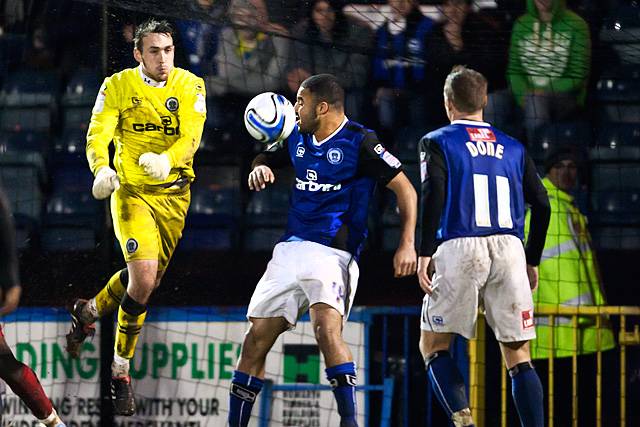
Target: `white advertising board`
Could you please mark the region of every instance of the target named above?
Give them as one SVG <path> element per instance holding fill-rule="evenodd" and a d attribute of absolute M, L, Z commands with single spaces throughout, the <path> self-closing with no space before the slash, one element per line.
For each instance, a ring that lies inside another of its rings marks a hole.
<path fill-rule="evenodd" d="M 248 325 L 244 318 L 242 309 L 220 310 L 209 308 L 151 308 L 137 346 L 131 372 L 137 403 L 137 413 L 131 417 L 116 417 L 116 425 L 126 427 L 225 426 L 228 412 L 228 391 L 231 377 L 240 352 L 240 346 Z M 2 331 L 17 358 L 32 367 L 68 426 L 98 427 L 100 415 L 100 362 L 99 333 L 84 345 L 81 359 L 71 360 L 64 350 L 66 334 L 70 325 L 68 316 L 63 310 L 47 309 L 22 309 L 6 319 Z M 275 344 L 267 359 L 266 377 L 276 384 L 328 384 L 324 374 L 324 361 L 317 347 L 309 321 L 301 321 L 297 328 L 282 335 Z M 269 426 L 331 426 L 340 424 L 331 390 L 276 391 L 273 396 Z M 8 388 L 2 399 L 2 426 L 36 426 L 35 419 L 23 404 Z M 343 333 L 358 366 L 364 367 L 364 323 L 349 322 Z M 260 398 L 254 406 L 251 426 L 259 426 L 260 404 Z M 359 414 L 364 407 L 364 393 L 357 393 Z M 363 385 L 366 381 L 366 373 L 360 368 L 358 382 Z M 360 415 L 360 425 L 364 425 L 364 415 Z"/>

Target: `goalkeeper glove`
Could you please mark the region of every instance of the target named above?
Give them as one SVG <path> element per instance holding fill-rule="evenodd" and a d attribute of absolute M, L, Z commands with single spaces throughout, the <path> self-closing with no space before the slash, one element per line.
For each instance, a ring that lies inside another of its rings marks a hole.
<path fill-rule="evenodd" d="M 139 159 L 139 165 L 142 166 L 147 174 L 154 179 L 162 181 L 166 180 L 171 170 L 170 160 L 166 154 L 157 154 L 149 152 L 141 155 Z"/>
<path fill-rule="evenodd" d="M 92 190 L 93 197 L 99 200 L 107 198 L 115 191 L 119 189 L 120 185 L 119 180 L 115 171 L 109 167 L 103 166 L 97 172 L 93 183 Z"/>

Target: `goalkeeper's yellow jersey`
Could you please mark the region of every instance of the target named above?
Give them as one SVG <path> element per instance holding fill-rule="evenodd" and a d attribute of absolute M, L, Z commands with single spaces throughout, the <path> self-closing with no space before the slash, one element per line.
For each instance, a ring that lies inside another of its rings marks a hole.
<path fill-rule="evenodd" d="M 87 136 L 86 152 L 91 170 L 95 175 L 100 168 L 109 165 L 108 149 L 111 141 L 115 144 L 114 164 L 121 183 L 134 186 L 169 183 L 183 177 L 193 180 L 194 172 L 192 167 L 194 154 L 199 145 L 206 116 L 205 86 L 202 79 L 183 69 L 174 68 L 163 87 L 158 86 L 142 73 L 141 67 L 124 70 L 105 79 L 96 99 Z M 138 162 L 140 155 L 147 152 L 168 155 L 172 169 L 166 181 L 158 181 L 148 176 Z"/>

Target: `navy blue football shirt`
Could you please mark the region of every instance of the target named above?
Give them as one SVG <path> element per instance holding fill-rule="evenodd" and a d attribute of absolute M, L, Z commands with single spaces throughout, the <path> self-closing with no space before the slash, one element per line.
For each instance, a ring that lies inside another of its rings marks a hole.
<path fill-rule="evenodd" d="M 437 232 L 437 239 L 444 241 L 458 237 L 484 236 L 498 234 L 512 234 L 523 240 L 524 234 L 525 204 L 522 184 L 525 166 L 525 149 L 518 141 L 485 123 L 459 120 L 449 125 L 427 134 L 425 138 L 438 145 L 444 156 L 448 173 L 447 197 L 441 217 L 440 226 Z"/>
<path fill-rule="evenodd" d="M 421 194 L 421 204 L 422 210 L 420 256 L 432 256 L 440 242 L 459 237 L 474 237 L 498 234 L 512 234 L 523 240 L 525 203 L 531 206 L 532 225 L 525 247 L 528 265 L 538 265 L 544 245 L 550 210 L 546 191 L 538 175 L 533 161 L 521 143 L 486 123 L 468 120 L 456 120 L 449 125 L 427 134 L 419 142 L 422 187 Z"/>
<path fill-rule="evenodd" d="M 273 144 L 253 164 L 265 164 L 271 167 L 293 166 L 295 170 L 295 184 L 292 192 L 286 232 L 279 241 L 296 240 L 306 240 L 345 250 L 358 257 L 367 235 L 367 219 L 369 203 L 376 184 L 387 185 L 402 169 L 400 161 L 387 150 L 378 139 L 375 132 L 345 118 L 342 124 L 335 132 L 319 143 L 313 135 L 301 133 L 297 126 L 286 140 Z"/>

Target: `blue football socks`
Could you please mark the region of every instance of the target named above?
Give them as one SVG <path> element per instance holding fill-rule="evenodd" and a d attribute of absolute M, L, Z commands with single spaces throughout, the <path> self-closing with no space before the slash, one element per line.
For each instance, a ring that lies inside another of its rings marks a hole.
<path fill-rule="evenodd" d="M 512 383 L 512 394 L 522 427 L 544 427 L 544 414 L 543 391 L 541 382 L 531 362 L 527 361 L 516 365 L 509 370 Z"/>
<path fill-rule="evenodd" d="M 464 381 L 460 372 L 448 351 L 437 351 L 429 356 L 425 361 L 428 375 L 430 381 L 433 389 L 440 403 L 450 418 L 460 424 L 455 425 L 473 426 Z"/>
<path fill-rule="evenodd" d="M 356 414 L 356 403 L 355 388 L 357 382 L 355 364 L 351 361 L 325 369 L 327 378 L 331 384 L 337 404 L 339 414 L 341 418 L 340 427 L 357 427 Z"/>
<path fill-rule="evenodd" d="M 247 427 L 250 418 L 252 408 L 258 394 L 261 390 L 263 386 L 263 380 L 249 375 L 245 373 L 235 370 L 233 374 L 230 392 L 230 401 L 228 421 L 230 427 Z"/>

